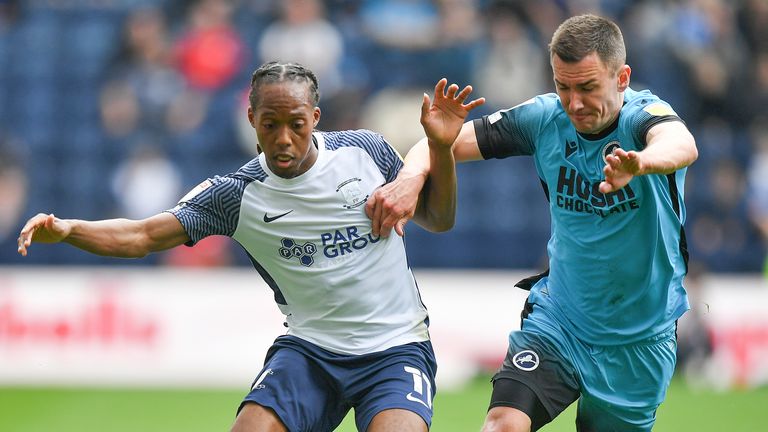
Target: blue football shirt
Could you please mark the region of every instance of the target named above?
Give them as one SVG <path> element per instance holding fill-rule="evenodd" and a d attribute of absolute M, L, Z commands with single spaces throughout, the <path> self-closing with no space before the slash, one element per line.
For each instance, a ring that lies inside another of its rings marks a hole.
<path fill-rule="evenodd" d="M 647 131 L 659 122 L 680 120 L 668 104 L 649 92 L 627 89 L 619 117 L 610 127 L 596 135 L 580 134 L 572 125 L 556 94 L 541 95 L 512 108 L 496 112 L 474 121 L 478 143 L 484 159 L 531 154 L 549 201 L 551 216 L 551 236 L 548 243 L 549 275 L 538 282 L 532 289 L 531 299 L 535 302 L 537 296 L 548 295 L 555 310 L 553 316 L 581 339 L 589 343 L 607 345 L 630 343 L 644 339 L 669 328 L 689 307 L 682 281 L 687 271 L 687 253 L 683 228 L 685 217 L 683 198 L 685 169 L 666 175 L 647 175 L 634 177 L 624 189 L 608 194 L 599 193 L 598 187 L 604 176 L 605 157 L 618 147 L 628 150 L 643 151 Z"/>

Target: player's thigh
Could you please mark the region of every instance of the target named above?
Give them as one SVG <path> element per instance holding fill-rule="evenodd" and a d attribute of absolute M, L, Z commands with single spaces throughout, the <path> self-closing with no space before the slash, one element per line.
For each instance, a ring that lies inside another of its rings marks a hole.
<path fill-rule="evenodd" d="M 500 369 L 493 378 L 493 390 L 486 425 L 486 430 L 525 430 L 525 416 L 530 422 L 530 430 L 535 431 L 551 421 L 577 399 L 580 394 L 580 384 L 571 360 L 562 356 L 560 351 L 550 339 L 539 334 L 523 331 L 517 331 L 510 334 L 510 342 L 507 354 Z"/>
<path fill-rule="evenodd" d="M 355 395 L 351 398 L 355 407 L 356 424 L 359 430 L 364 431 L 373 423 L 373 419 L 388 410 L 392 411 L 384 416 L 385 419 L 393 416 L 397 420 L 400 411 L 408 411 L 416 416 L 402 416 L 404 420 L 419 425 L 417 429 L 401 429 L 405 431 L 425 431 L 430 425 L 433 412 L 432 405 L 435 392 L 435 382 L 436 364 L 430 342 L 422 342 L 395 347 L 371 357 L 367 365 L 356 368 L 354 382 L 346 389 Z M 414 421 L 418 418 L 422 422 Z"/>
<path fill-rule="evenodd" d="M 576 424 L 578 432 L 651 432 L 654 421 L 654 410 L 626 408 L 625 407 L 607 406 L 603 401 L 597 400 L 588 396 L 584 396 L 579 400 Z"/>
<path fill-rule="evenodd" d="M 253 383 L 250 393 L 245 397 L 240 409 L 244 410 L 254 404 L 267 408 L 275 413 L 277 418 L 284 424 L 287 430 L 296 431 L 320 432 L 333 430 L 339 425 L 350 408 L 339 396 L 336 388 L 331 382 L 325 371 L 319 367 L 303 353 L 290 348 L 282 347 L 270 350 L 264 367 Z"/>
<path fill-rule="evenodd" d="M 406 431 L 421 432 L 427 432 L 428 428 L 422 417 L 412 411 L 400 409 L 389 409 L 380 412 L 374 416 L 368 427 L 367 432 L 402 432 Z"/>
<path fill-rule="evenodd" d="M 261 406 L 254 403 L 246 403 L 239 412 L 230 432 L 288 432 L 288 430 L 272 409 Z"/>
<path fill-rule="evenodd" d="M 674 372 L 676 343 L 673 329 L 664 333 L 637 344 L 607 348 L 595 358 L 597 371 L 591 371 L 584 381 L 584 394 L 580 400 L 577 416 L 577 424 L 581 432 L 600 431 L 645 432 L 653 430 L 657 409 L 664 399 L 668 387 Z"/>

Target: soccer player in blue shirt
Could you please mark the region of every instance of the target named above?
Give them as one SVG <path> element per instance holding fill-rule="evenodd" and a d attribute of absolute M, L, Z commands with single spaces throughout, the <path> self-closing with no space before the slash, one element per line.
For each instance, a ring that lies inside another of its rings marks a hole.
<path fill-rule="evenodd" d="M 248 118 L 255 130 L 262 153 L 232 174 L 206 179 L 184 197 L 175 208 L 143 220 L 111 219 L 96 222 L 57 218 L 51 214 L 38 214 L 25 224 L 18 240 L 18 252 L 25 256 L 32 242 L 65 242 L 95 254 L 122 257 L 138 257 L 184 244 L 191 246 L 208 235 L 232 236 L 245 249 L 259 274 L 273 290 L 276 303 L 286 317 L 287 334 L 277 338 L 267 354 L 265 363 L 240 407 L 232 431 L 291 431 L 322 432 L 334 430 L 352 407 L 359 431 L 427 431 L 431 422 L 436 368 L 433 350 L 429 340 L 427 312 L 406 259 L 403 241 L 400 237 L 381 238 L 373 234 L 363 205 L 376 188 L 394 179 L 404 162 L 381 136 L 368 130 L 325 132 L 315 130 L 320 118 L 318 82 L 313 72 L 299 65 L 273 62 L 262 66 L 252 75 Z M 465 103 L 472 87 L 461 89 L 443 79 L 436 84 L 434 98 L 424 95 L 420 119 L 429 139 L 430 180 L 416 213 L 416 220 L 427 229 L 443 231 L 453 226 L 456 188 L 455 167 L 451 148 L 469 111 L 485 101 L 481 98 Z"/>
<path fill-rule="evenodd" d="M 549 46 L 556 93 L 545 94 L 465 124 L 454 144 L 455 159 L 461 161 L 531 155 L 550 204 L 552 234 L 548 243 L 549 270 L 517 284 L 531 291 L 522 314 L 521 330 L 510 332 L 507 357 L 493 379 L 493 392 L 483 431 L 536 431 L 578 399 L 577 430 L 583 432 L 650 431 L 673 373 L 676 359 L 675 322 L 689 307 L 683 281 L 687 268 L 683 197 L 685 170 L 698 156 L 695 140 L 670 105 L 648 91 L 635 91 L 629 87 L 631 70 L 627 64 L 622 32 L 614 22 L 594 15 L 579 15 L 564 21 L 555 32 Z M 386 237 L 393 228 L 399 233 L 415 208 L 416 191 L 420 190 L 429 168 L 426 144 L 420 143 L 409 152 L 398 178 L 377 191 L 367 204 L 375 233 Z"/>

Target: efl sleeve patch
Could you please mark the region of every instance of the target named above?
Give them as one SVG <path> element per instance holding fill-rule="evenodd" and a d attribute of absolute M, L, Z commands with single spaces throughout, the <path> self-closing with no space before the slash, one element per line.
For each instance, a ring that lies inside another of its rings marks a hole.
<path fill-rule="evenodd" d="M 209 187 L 213 184 L 209 178 L 199 184 L 191 190 L 183 197 L 179 201 L 179 203 L 187 202 Z"/>
<path fill-rule="evenodd" d="M 535 98 L 531 98 L 514 106 L 510 108 L 500 110 L 493 113 L 487 116 L 488 121 L 491 125 L 502 119 L 502 112 L 510 111 L 522 106 L 529 105 L 535 103 Z"/>
<path fill-rule="evenodd" d="M 658 102 L 648 105 L 642 109 L 651 115 L 656 116 L 664 116 L 671 115 L 675 116 L 677 115 L 672 108 L 663 103 Z"/>

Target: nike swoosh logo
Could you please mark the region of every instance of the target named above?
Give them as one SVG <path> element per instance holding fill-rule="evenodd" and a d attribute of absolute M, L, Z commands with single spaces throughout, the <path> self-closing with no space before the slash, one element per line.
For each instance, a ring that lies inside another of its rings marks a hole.
<path fill-rule="evenodd" d="M 266 212 L 264 215 L 263 220 L 265 223 L 269 223 L 276 220 L 289 214 L 293 211 L 293 209 L 284 213 L 274 216 L 270 217 Z"/>
<path fill-rule="evenodd" d="M 424 401 L 412 395 L 412 392 L 410 392 L 406 395 L 406 399 L 410 401 L 417 402 L 423 405 L 429 409 L 431 409 Z"/>

